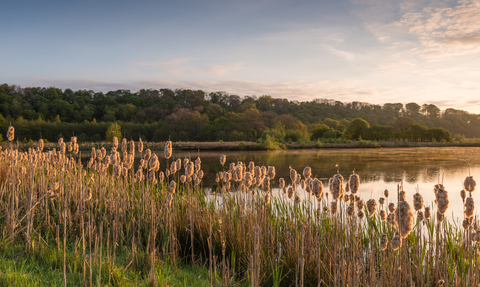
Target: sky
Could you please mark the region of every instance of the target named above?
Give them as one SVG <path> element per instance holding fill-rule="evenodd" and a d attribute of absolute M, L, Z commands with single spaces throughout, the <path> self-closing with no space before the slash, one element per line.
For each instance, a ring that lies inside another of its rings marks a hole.
<path fill-rule="evenodd" d="M 480 0 L 439 1 L 407 0 L 331 0 L 327 1 L 299 0 L 259 0 L 227 1 L 223 0 L 133 1 L 112 0 L 54 1 L 3 1 L 0 22 L 0 82 L 23 87 L 35 86 L 93 90 L 105 92 L 120 89 L 138 90 L 167 88 L 200 89 L 207 92 L 223 91 L 231 94 L 257 96 L 265 95 L 292 100 L 305 101 L 321 98 L 333 99 L 345 102 L 357 101 L 377 104 L 410 102 L 434 104 L 442 109 L 454 108 L 480 114 Z"/>

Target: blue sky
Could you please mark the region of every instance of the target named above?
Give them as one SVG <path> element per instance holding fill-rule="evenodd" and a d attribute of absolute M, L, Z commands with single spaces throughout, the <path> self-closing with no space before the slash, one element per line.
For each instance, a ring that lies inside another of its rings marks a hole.
<path fill-rule="evenodd" d="M 480 114 L 480 0 L 442 1 L 380 1 L 376 0 L 324 1 L 114 1 L 107 0 L 87 1 L 19 1 L 2 2 L 2 16 L 0 20 L 0 82 L 23 86 L 44 86 L 101 91 L 124 89 L 136 91 L 142 88 L 184 88 L 220 91 L 241 95 L 267 95 L 301 101 L 322 98 L 375 103 L 402 102 L 433 103 L 443 109 L 451 107 Z"/>

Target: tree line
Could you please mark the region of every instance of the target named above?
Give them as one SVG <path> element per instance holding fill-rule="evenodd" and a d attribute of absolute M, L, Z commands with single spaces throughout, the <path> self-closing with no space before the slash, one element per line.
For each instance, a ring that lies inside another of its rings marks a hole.
<path fill-rule="evenodd" d="M 35 140 L 42 138 L 51 141 L 57 140 L 60 135 L 66 137 L 76 135 L 80 141 L 96 141 L 105 140 L 107 129 L 114 123 L 118 123 L 124 136 L 134 139 L 141 138 L 148 141 L 163 141 L 169 139 L 176 141 L 257 141 L 268 137 L 280 141 L 302 142 L 323 139 L 409 140 L 414 141 L 450 140 L 452 135 L 458 134 L 469 138 L 480 137 L 480 115 L 450 108 L 443 111 L 433 104 L 401 103 L 387 103 L 379 105 L 353 101 L 348 103 L 326 99 L 317 99 L 302 102 L 276 98 L 267 95 L 257 96 L 241 96 L 220 92 L 205 92 L 200 90 L 178 89 L 142 89 L 137 92 L 126 90 L 110 91 L 106 93 L 87 90 L 60 89 L 53 87 L 22 87 L 4 84 L 0 86 L 0 129 L 4 135 L 10 123 L 15 125 L 17 137 L 21 140 Z"/>

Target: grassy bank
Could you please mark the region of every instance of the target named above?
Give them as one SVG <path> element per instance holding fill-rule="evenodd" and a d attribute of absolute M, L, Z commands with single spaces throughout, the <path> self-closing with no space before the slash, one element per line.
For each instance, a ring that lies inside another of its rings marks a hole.
<path fill-rule="evenodd" d="M 274 194 L 271 180 L 275 178 L 275 168 L 220 159 L 224 171 L 217 174 L 217 188 L 213 194 L 203 190 L 201 158 L 174 159 L 171 145 L 165 145 L 165 158 L 160 159 L 153 153 L 126 141 L 110 150 L 92 150 L 90 161 L 82 163 L 75 150 L 69 152 L 61 141 L 58 152 L 43 152 L 41 148 L 23 153 L 11 146 L 0 154 L 0 229 L 7 256 L 11 248 L 20 248 L 27 257 L 45 261 L 62 275 L 63 283 L 68 285 L 70 278 L 87 285 L 111 282 L 113 273 L 158 286 L 163 261 L 175 266 L 205 266 L 208 285 L 230 286 L 235 282 L 253 286 L 394 286 L 442 286 L 473 286 L 480 282 L 479 232 L 477 222 L 473 220 L 474 204 L 472 197 L 464 197 L 466 217 L 462 228 L 444 219 L 450 197 L 441 183 L 433 187 L 437 198 L 435 206 L 424 207 L 421 195 L 399 189 L 378 199 L 358 197 L 359 179 L 354 173 L 347 179 L 337 172 L 328 183 L 311 177 L 312 171 L 307 167 L 300 173 L 290 170 L 290 179 L 279 179 L 281 194 Z M 133 158 L 137 152 L 144 160 L 137 169 L 133 170 Z M 468 177 L 463 188 L 471 193 L 476 187 Z M 299 197 L 299 189 L 308 192 L 306 199 Z M 406 198 L 414 198 L 414 207 L 410 206 Z"/>

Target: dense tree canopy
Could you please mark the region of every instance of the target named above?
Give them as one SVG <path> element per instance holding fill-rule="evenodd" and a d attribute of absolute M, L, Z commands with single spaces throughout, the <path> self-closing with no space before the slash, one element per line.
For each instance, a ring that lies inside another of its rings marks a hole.
<path fill-rule="evenodd" d="M 355 139 L 384 140 L 409 140 L 413 141 L 446 140 L 453 134 L 461 134 L 468 138 L 480 136 L 480 115 L 450 108 L 443 111 L 433 104 L 399 103 L 386 103 L 382 106 L 363 102 L 346 103 L 334 100 L 323 99 L 301 102 L 274 98 L 268 95 L 256 96 L 245 96 L 231 95 L 225 92 L 206 92 L 199 90 L 179 89 L 175 90 L 165 89 L 143 89 L 137 92 L 126 90 L 110 91 L 106 93 L 83 90 L 74 91 L 70 89 L 63 90 L 53 87 L 22 87 L 4 84 L 0 86 L 0 126 L 4 135 L 10 123 L 14 124 L 20 140 L 37 139 L 41 137 L 53 141 L 61 135 L 67 137 L 74 134 L 81 140 L 104 140 L 109 126 L 116 121 L 121 127 L 122 135 L 135 139 L 141 136 L 146 140 L 161 141 L 166 139 L 192 141 L 254 141 L 265 137 L 266 132 L 279 140 L 290 141 L 303 141 L 342 137 Z"/>

